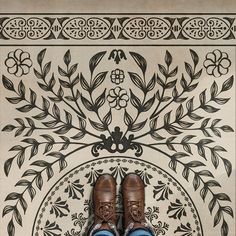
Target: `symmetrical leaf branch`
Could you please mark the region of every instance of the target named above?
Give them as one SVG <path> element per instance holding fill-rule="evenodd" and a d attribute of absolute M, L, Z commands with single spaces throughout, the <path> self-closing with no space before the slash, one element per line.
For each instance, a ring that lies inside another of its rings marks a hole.
<path fill-rule="evenodd" d="M 146 74 L 147 63 L 144 57 L 143 57 L 139 54 L 134 52 L 130 52 L 130 54 L 137 64 L 141 70 L 142 72 L 142 78 L 139 74 L 132 72 L 128 72 L 129 76 L 130 76 L 131 80 L 137 88 L 139 88 L 143 94 L 143 98 L 142 101 L 133 93 L 131 89 L 130 90 L 130 101 L 132 105 L 137 111 L 136 117 L 132 118 L 129 114 L 127 110 L 125 110 L 124 117 L 124 121 L 127 126 L 127 130 L 125 131 L 123 136 L 127 136 L 126 135 L 128 131 L 135 132 L 136 132 L 142 129 L 145 125 L 147 121 L 147 119 L 138 123 L 136 123 L 139 117 L 142 112 L 147 112 L 153 105 L 155 100 L 155 96 L 153 96 L 147 100 L 146 101 L 147 96 L 154 88 L 156 84 L 156 77 L 155 73 L 151 79 L 150 79 L 148 83 L 146 83 L 146 78 L 145 74 Z"/>
<path fill-rule="evenodd" d="M 178 103 L 182 103 L 186 101 L 187 97 L 182 97 L 183 94 L 192 91 L 198 86 L 198 82 L 194 82 L 199 79 L 202 73 L 202 68 L 197 73 L 196 70 L 199 60 L 199 58 L 196 52 L 190 49 L 190 53 L 193 61 L 193 66 L 186 62 L 185 63 L 185 69 L 190 79 L 188 83 L 183 73 L 181 78 L 180 83 L 182 89 L 181 93 L 177 88 L 177 79 L 172 79 L 170 82 L 170 79 L 175 77 L 178 72 L 178 66 L 171 70 L 170 71 L 170 67 L 173 61 L 172 55 L 167 50 L 165 56 L 165 60 L 166 68 L 164 65 L 158 64 L 159 71 L 164 78 L 164 81 L 157 73 L 156 80 L 160 87 L 156 92 L 155 96 L 158 102 L 155 109 L 150 117 L 150 131 L 134 138 L 137 139 L 145 136 L 150 133 L 152 137 L 156 140 L 162 140 L 163 138 L 156 132 L 155 128 L 157 124 L 158 116 L 167 108 L 174 102 Z M 180 134 L 180 132 L 176 131 L 173 127 L 169 127 L 169 130 L 172 130 L 172 135 Z M 167 96 L 165 91 L 172 89 L 172 96 Z M 189 114 L 193 119 L 198 120 L 196 119 L 201 117 L 194 114 Z M 160 109 L 158 108 L 164 103 L 167 103 Z"/>
<path fill-rule="evenodd" d="M 226 132 L 233 132 L 233 130 L 230 126 L 226 125 L 220 126 L 215 126 L 221 121 L 218 119 L 214 119 L 209 127 L 206 126 L 209 122 L 210 118 L 204 119 L 201 124 L 199 128 L 191 128 L 194 124 L 183 119 L 187 117 L 195 121 L 203 119 L 203 117 L 196 114 L 195 112 L 200 109 L 204 110 L 205 112 L 212 113 L 216 112 L 220 109 L 208 104 L 211 102 L 214 102 L 220 105 L 225 104 L 230 98 L 220 98 L 219 95 L 233 87 L 233 76 L 232 76 L 224 82 L 220 91 L 215 81 L 212 85 L 210 89 L 210 97 L 207 101 L 206 94 L 206 89 L 199 95 L 200 104 L 194 109 L 194 98 L 189 99 L 186 103 L 186 112 L 184 112 L 184 108 L 181 103 L 176 110 L 175 115 L 175 119 L 171 122 L 171 116 L 172 110 L 165 114 L 164 119 L 164 123 L 161 127 L 157 127 L 157 118 L 153 119 L 150 123 L 150 130 L 144 134 L 134 137 L 134 140 L 136 140 L 149 134 L 150 134 L 152 138 L 159 142 L 165 138 L 159 134 L 160 130 L 164 130 L 173 135 L 178 135 L 187 130 L 188 131 L 202 131 L 205 136 L 210 137 L 212 136 L 208 133 L 208 129 L 212 130 L 213 134 L 217 136 L 221 135 L 219 130 Z M 218 154 L 219 151 L 226 151 L 223 147 L 219 146 L 215 146 L 214 148 L 209 148 L 211 153 L 211 161 L 215 168 L 217 168 L 219 164 L 219 159 L 221 159 L 223 163 L 228 176 L 230 176 L 232 169 L 232 165 L 230 161 Z M 198 151 L 199 155 L 206 159 L 206 153 L 205 155 L 204 145 L 208 143 L 212 142 L 212 140 L 206 139 L 198 142 Z M 181 143 L 186 150 L 189 154 L 189 147 Z M 168 145 L 170 139 L 167 139 L 166 144 Z"/>
<path fill-rule="evenodd" d="M 177 136 L 173 136 L 166 139 L 165 142 L 161 142 L 153 143 L 149 144 L 152 146 L 167 146 L 170 151 L 177 152 L 176 147 L 177 146 L 181 146 L 186 153 L 192 155 L 194 155 L 192 151 L 192 147 L 196 148 L 199 155 L 199 156 L 203 157 L 206 162 L 208 156 L 206 153 L 207 149 L 208 149 L 210 153 L 211 161 L 215 169 L 218 169 L 220 158 L 224 164 L 227 175 L 230 176 L 232 172 L 232 166 L 231 162 L 227 159 L 222 157 L 220 153 L 221 152 L 226 152 L 226 150 L 221 146 L 217 145 L 213 146 L 209 146 L 210 143 L 211 145 L 214 141 L 211 139 L 201 139 L 197 142 L 190 141 L 197 136 L 193 135 L 186 135 L 180 142 L 176 141 Z"/>
<path fill-rule="evenodd" d="M 108 72 L 109 71 L 105 71 L 101 72 L 94 76 L 93 75 L 96 68 L 106 53 L 106 51 L 103 51 L 96 54 L 90 59 L 89 63 L 89 67 L 91 76 L 89 82 L 84 78 L 82 74 L 81 75 L 81 80 L 80 80 L 82 88 L 88 93 L 89 97 L 90 98 L 87 98 L 83 95 L 81 93 L 81 99 L 84 106 L 88 111 L 96 113 L 97 119 L 98 117 L 99 122 L 93 121 L 93 120 L 89 118 L 89 121 L 92 127 L 96 130 L 101 132 L 106 131 L 108 131 L 111 136 L 111 131 L 109 130 L 109 126 L 112 120 L 112 115 L 111 110 L 108 111 L 106 115 L 102 118 L 99 112 L 99 109 L 105 104 L 106 98 L 106 89 L 104 89 L 102 93 L 94 100 L 93 95 L 94 90 L 98 88 L 103 82 L 105 79 Z"/>
<path fill-rule="evenodd" d="M 228 90 L 232 88 L 234 77 L 232 76 L 224 82 L 220 91 L 219 91 L 218 87 L 214 81 L 210 89 L 211 96 L 207 99 L 206 93 L 207 89 L 199 94 L 199 100 L 200 104 L 194 108 L 194 97 L 187 100 L 186 105 L 186 112 L 184 112 L 184 107 L 181 103 L 176 110 L 175 114 L 175 118 L 172 122 L 171 119 L 172 110 L 165 114 L 164 119 L 164 124 L 158 128 L 157 125 L 158 117 L 154 118 L 150 123 L 150 130 L 147 132 L 138 136 L 134 137 L 134 139 L 138 139 L 150 134 L 154 139 L 158 141 L 164 139 L 156 132 L 163 129 L 167 131 L 170 135 L 178 135 L 182 133 L 181 129 L 182 130 L 192 130 L 188 128 L 193 127 L 194 123 L 190 122 L 184 120 L 184 118 L 189 118 L 194 121 L 198 121 L 204 118 L 195 112 L 201 109 L 208 113 L 213 113 L 221 110 L 209 104 L 215 102 L 217 105 L 222 105 L 229 101 L 229 98 L 220 98 L 219 95 Z M 199 130 L 203 131 L 204 135 L 208 136 L 207 132 L 205 128 L 206 126 L 205 124 L 207 120 L 206 119 L 199 129 Z M 234 130 L 229 126 L 228 125 L 220 127 L 223 131 L 227 132 L 231 132 Z M 216 133 L 217 127 L 216 129 L 215 125 L 216 120 L 211 127 Z"/>
<path fill-rule="evenodd" d="M 158 101 L 157 105 L 155 109 L 150 117 L 150 119 L 152 119 L 158 116 L 160 113 L 158 110 L 161 104 L 170 100 L 172 98 L 170 97 L 165 95 L 166 90 L 170 89 L 175 87 L 177 80 L 177 79 L 170 81 L 168 80 L 176 76 L 178 72 L 178 67 L 176 67 L 172 70 L 170 72 L 170 66 L 172 63 L 172 57 L 168 50 L 167 49 L 165 57 L 165 61 L 166 67 L 164 65 L 158 64 L 158 67 L 160 72 L 164 78 L 164 81 L 157 73 L 157 82 L 160 86 L 162 88 L 162 92 L 161 93 L 159 88 L 156 93 L 156 97 Z"/>
<path fill-rule="evenodd" d="M 54 103 L 50 112 L 50 102 L 46 98 L 42 97 L 42 106 L 37 105 L 36 102 L 37 96 L 34 91 L 30 89 L 30 97 L 28 100 L 26 97 L 26 91 L 25 86 L 21 80 L 16 90 L 11 80 L 4 76 L 2 77 L 3 84 L 5 88 L 15 93 L 16 97 L 7 98 L 8 101 L 13 104 L 17 104 L 21 102 L 25 102 L 27 104 L 17 108 L 16 109 L 21 112 L 26 113 L 34 109 L 41 111 L 39 114 L 32 116 L 33 120 L 29 117 L 25 118 L 28 124 L 28 127 L 25 123 L 23 119 L 19 118 L 15 119 L 20 126 L 18 126 L 11 124 L 8 125 L 3 128 L 3 131 L 10 132 L 15 130 L 15 136 L 21 135 L 26 128 L 28 130 L 24 136 L 31 136 L 34 130 L 51 130 L 55 133 L 61 135 L 67 133 L 69 130 L 74 129 L 79 133 L 70 138 L 77 140 L 81 139 L 87 134 L 100 139 L 100 137 L 86 130 L 86 121 L 79 117 L 79 126 L 72 125 L 72 115 L 68 112 L 64 110 L 65 116 L 65 121 L 63 121 L 61 117 L 61 113 L 59 107 Z M 18 154 L 8 159 L 5 163 L 4 167 L 6 175 L 8 175 L 12 165 L 13 160 L 17 157 L 17 163 L 20 168 L 24 162 L 25 158 L 25 148 L 19 145 L 18 145 L 11 148 L 10 151 L 18 151 Z M 37 127 L 33 119 L 40 121 L 45 119 L 51 116 L 52 120 L 41 122 L 46 127 Z M 32 157 L 30 154 L 30 158 Z"/>
<path fill-rule="evenodd" d="M 67 72 L 63 70 L 59 67 L 58 69 L 60 74 L 69 78 L 69 82 L 64 81 L 60 79 L 60 81 L 59 79 L 61 85 L 59 88 L 57 94 L 54 90 L 54 86 L 56 83 L 55 77 L 54 76 L 54 72 L 48 81 L 48 83 L 46 78 L 51 68 L 51 61 L 47 62 L 44 66 L 43 63 L 44 57 L 47 49 L 43 49 L 38 55 L 37 60 L 40 67 L 40 72 L 35 69 L 34 70 L 35 76 L 41 81 L 38 84 L 42 90 L 47 91 L 45 92 L 50 92 L 56 97 L 48 97 L 54 102 L 60 102 L 62 101 L 69 107 L 77 114 L 81 117 L 85 119 L 85 116 L 79 106 L 78 106 L 76 110 L 68 101 L 74 101 L 78 105 L 77 101 L 79 97 L 79 92 L 80 91 L 76 90 L 76 96 L 73 90 L 75 85 L 79 82 L 79 74 L 75 77 L 73 81 L 71 81 L 71 76 L 76 72 L 77 68 L 77 64 L 72 65 L 69 69 L 70 61 L 70 51 L 67 51 L 67 52 L 64 57 L 64 61 L 67 67 Z M 62 87 L 72 89 L 72 93 L 73 97 L 69 96 L 64 97 L 64 92 L 62 88 Z"/>
<path fill-rule="evenodd" d="M 201 92 L 199 96 L 199 100 L 200 104 L 194 108 L 194 96 L 186 102 L 186 113 L 181 103 L 176 110 L 175 115 L 175 119 L 171 123 L 171 115 L 172 111 L 165 114 L 164 119 L 164 125 L 155 131 L 159 130 L 163 128 L 169 133 L 173 135 L 180 134 L 182 130 L 192 130 L 190 129 L 195 123 L 185 121 L 184 118 L 189 118 L 194 121 L 198 121 L 204 118 L 195 113 L 197 111 L 201 109 L 202 110 L 208 113 L 215 113 L 221 109 L 209 104 L 215 103 L 219 105 L 222 105 L 229 101 L 229 98 L 218 98 L 222 93 L 232 88 L 233 82 L 233 76 L 232 76 L 224 82 L 220 91 L 218 91 L 218 87 L 214 81 L 210 89 L 210 98 L 207 99 L 206 93 L 206 89 L 202 92 Z M 203 130 L 204 135 L 208 136 L 205 130 L 205 124 L 208 120 L 204 120 L 198 130 Z M 234 130 L 228 126 L 224 126 L 222 130 L 227 132 Z M 216 130 L 215 125 L 216 119 L 211 127 L 214 131 Z"/>
<path fill-rule="evenodd" d="M 212 120 L 211 124 L 211 125 L 208 126 L 210 120 L 212 119 L 209 118 L 207 118 L 203 120 L 200 126 L 200 127 L 195 128 L 191 128 L 177 127 L 174 125 L 172 126 L 175 128 L 183 130 L 196 130 L 194 131 L 198 130 L 202 131 L 203 134 L 207 137 L 212 137 L 212 134 L 213 134 L 218 137 L 221 137 L 221 131 L 226 132 L 233 132 L 234 130 L 228 125 L 217 126 L 217 124 L 222 120 L 220 119 L 216 119 Z M 212 133 L 211 135 L 210 130 Z"/>
<path fill-rule="evenodd" d="M 21 212 L 23 209 L 24 215 L 28 207 L 25 194 L 28 193 L 29 196 L 32 202 L 36 194 L 36 187 L 40 190 L 42 189 L 44 182 L 43 174 L 47 177 L 47 181 L 53 177 L 54 173 L 53 166 L 58 163 L 59 167 L 59 171 L 61 171 L 67 167 L 67 163 L 66 158 L 76 152 L 89 146 L 96 144 L 96 143 L 85 144 L 81 146 L 66 154 L 64 154 L 61 152 L 51 152 L 46 155 L 56 158 L 54 161 L 50 162 L 43 160 L 34 161 L 31 165 L 32 166 L 39 168 L 39 170 L 31 169 L 26 170 L 23 174 L 21 180 L 17 182 L 15 186 L 20 186 L 25 188 L 22 192 L 13 192 L 7 195 L 5 201 L 15 201 L 15 204 L 11 205 L 8 205 L 4 207 L 2 215 L 3 217 L 11 212 L 11 218 L 8 224 L 7 230 L 9 236 L 15 236 L 15 222 L 22 227 L 22 216 Z M 31 177 L 34 177 L 30 180 L 27 180 Z M 50 137 L 44 137 L 48 139 Z"/>
<path fill-rule="evenodd" d="M 4 171 L 6 175 L 7 176 L 8 176 L 14 160 L 16 157 L 18 167 L 21 168 L 23 164 L 25 161 L 25 157 L 28 153 L 29 159 L 29 160 L 38 154 L 38 153 L 40 146 L 45 146 L 43 154 L 47 154 L 50 150 L 51 151 L 54 146 L 58 146 L 59 145 L 61 146 L 60 151 L 65 150 L 70 146 L 68 145 L 84 145 L 85 143 L 78 142 L 74 142 L 65 136 L 61 136 L 59 137 L 63 140 L 61 141 L 55 141 L 55 139 L 51 136 L 46 134 L 42 134 L 44 135 L 40 135 L 47 141 L 39 141 L 33 138 L 27 138 L 20 141 L 29 145 L 25 145 L 27 146 L 17 145 L 13 146 L 9 151 L 12 151 L 17 153 L 12 157 L 8 159 L 7 160 L 4 165 Z"/>
<path fill-rule="evenodd" d="M 152 145 L 140 143 L 138 144 L 145 146 L 161 153 L 170 158 L 169 166 L 173 171 L 177 171 L 178 164 L 183 167 L 182 172 L 182 176 L 189 182 L 189 177 L 192 172 L 193 178 L 192 183 L 195 191 L 200 190 L 200 195 L 204 202 L 205 202 L 207 196 L 211 194 L 211 199 L 208 205 L 208 209 L 212 215 L 215 210 L 215 213 L 213 227 L 217 226 L 222 221 L 221 228 L 221 236 L 227 236 L 229 231 L 228 223 L 226 221 L 226 216 L 228 215 L 234 218 L 233 210 L 230 206 L 226 205 L 222 205 L 222 202 L 231 202 L 230 198 L 227 194 L 223 193 L 216 193 L 211 189 L 214 187 L 222 187 L 216 180 L 211 179 L 206 181 L 205 178 L 209 177 L 214 178 L 213 174 L 207 170 L 203 170 L 197 171 L 196 168 L 205 166 L 205 164 L 199 161 L 192 161 L 185 163 L 180 159 L 188 156 L 188 154 L 180 152 L 176 152 L 172 155 L 171 155 L 164 151 Z"/>
<path fill-rule="evenodd" d="M 67 81 L 66 81 L 59 79 L 60 83 L 62 87 L 70 89 L 71 93 L 72 96 L 65 96 L 65 99 L 69 101 L 75 102 L 77 108 L 79 112 L 79 114 L 82 118 L 86 118 L 86 117 L 79 105 L 78 100 L 80 96 L 79 90 L 78 89 L 74 89 L 76 84 L 78 84 L 80 79 L 80 76 L 82 75 L 77 74 L 77 75 L 73 80 L 72 77 L 75 72 L 76 72 L 78 65 L 77 63 L 70 66 L 71 60 L 71 54 L 69 49 L 65 54 L 63 59 L 66 66 L 66 71 L 62 69 L 62 68 L 58 66 L 58 71 L 60 75 L 65 77 L 69 80 Z M 56 96 L 55 100 L 56 102 L 58 98 Z"/>
<path fill-rule="evenodd" d="M 171 54 L 167 51 L 166 52 L 165 59 L 166 67 L 160 64 L 158 65 L 161 73 L 164 77 L 165 78 L 164 82 L 158 75 L 157 78 L 157 83 L 161 86 L 162 90 L 162 92 L 160 95 L 159 89 L 156 94 L 156 98 L 158 99 L 158 104 L 154 111 L 150 117 L 150 119 L 156 118 L 158 115 L 173 102 L 180 103 L 184 102 L 187 98 L 188 97 L 180 97 L 185 93 L 193 91 L 198 85 L 198 82 L 196 82 L 200 77 L 202 73 L 202 69 L 196 72 L 196 68 L 199 62 L 199 58 L 197 54 L 194 50 L 190 49 L 190 53 L 193 61 L 193 66 L 191 65 L 187 62 L 185 62 L 185 69 L 189 77 L 189 81 L 186 80 L 184 74 L 182 74 L 182 79 L 181 77 L 180 84 L 182 89 L 181 93 L 180 90 L 179 92 L 176 85 L 177 81 L 176 79 L 168 83 L 168 79 L 175 76 L 178 72 L 178 67 L 177 67 L 170 72 L 169 73 L 169 68 L 172 63 L 172 58 Z M 172 92 L 172 96 L 165 96 L 165 90 L 173 88 Z M 168 100 L 169 102 L 163 106 L 160 110 L 158 110 L 160 106 L 163 102 L 167 102 Z"/>

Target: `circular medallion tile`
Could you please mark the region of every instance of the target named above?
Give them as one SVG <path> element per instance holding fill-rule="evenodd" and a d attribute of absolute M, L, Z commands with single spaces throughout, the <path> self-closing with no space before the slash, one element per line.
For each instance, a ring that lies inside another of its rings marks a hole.
<path fill-rule="evenodd" d="M 87 162 L 75 168 L 69 172 L 57 182 L 47 194 L 37 213 L 32 231 L 32 235 L 37 236 L 60 236 L 58 235 L 71 236 L 86 235 L 93 222 L 93 209 L 91 197 L 92 188 L 98 176 L 104 173 L 109 173 L 114 176 L 117 182 L 117 206 L 116 211 L 118 218 L 118 228 L 122 233 L 122 215 L 123 211 L 122 204 L 122 197 L 120 189 L 120 184 L 122 180 L 127 173 L 135 172 L 141 177 L 145 184 L 146 203 L 145 212 L 146 219 L 150 222 L 154 229 L 156 235 L 200 236 L 202 236 L 203 232 L 200 219 L 196 208 L 190 197 L 183 187 L 168 173 L 157 166 L 146 161 L 128 157 L 107 157 Z"/>

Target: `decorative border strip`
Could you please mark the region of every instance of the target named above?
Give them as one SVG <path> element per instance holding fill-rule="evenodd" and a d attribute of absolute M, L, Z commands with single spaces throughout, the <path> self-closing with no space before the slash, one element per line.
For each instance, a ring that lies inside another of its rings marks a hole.
<path fill-rule="evenodd" d="M 235 15 L 201 15 L 189 15 L 185 14 L 181 15 L 142 14 L 133 16 L 128 15 L 109 15 L 105 14 L 95 15 L 86 15 L 82 14 L 72 15 L 65 14 L 65 15 L 35 14 L 29 15 L 20 14 L 8 16 L 6 15 L 1 15 L 0 20 L 0 39 L 7 40 L 26 40 L 33 41 L 38 40 L 55 41 L 92 42 L 100 40 L 115 42 L 119 41 L 123 42 L 131 40 L 137 41 L 145 39 L 145 43 L 152 43 L 158 41 L 176 41 L 180 42 L 190 40 L 197 42 L 204 40 L 217 41 L 221 40 L 235 43 L 236 35 L 236 26 Z"/>

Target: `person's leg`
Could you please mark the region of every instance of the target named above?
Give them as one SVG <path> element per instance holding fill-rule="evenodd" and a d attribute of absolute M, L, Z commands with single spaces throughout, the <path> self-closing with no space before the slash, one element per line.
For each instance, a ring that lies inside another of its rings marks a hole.
<path fill-rule="evenodd" d="M 133 231 L 132 231 L 127 235 L 131 236 L 153 236 L 153 235 L 150 231 L 142 229 L 137 229 Z"/>
<path fill-rule="evenodd" d="M 122 184 L 123 203 L 124 211 L 124 223 L 125 231 L 124 236 L 147 236 L 154 235 L 152 228 L 146 221 L 144 212 L 145 198 L 145 186 L 142 180 L 139 175 L 131 173 L 126 176 Z"/>
<path fill-rule="evenodd" d="M 111 232 L 107 230 L 101 230 L 97 231 L 97 232 L 92 235 L 94 236 L 113 236 L 115 235 Z"/>
<path fill-rule="evenodd" d="M 117 236 L 119 235 L 116 228 L 116 214 L 115 210 L 116 198 L 116 182 L 114 178 L 110 175 L 108 174 L 104 174 L 99 177 L 94 186 L 92 195 L 94 208 L 94 223 L 89 233 L 89 236 L 112 236 L 116 235 Z"/>

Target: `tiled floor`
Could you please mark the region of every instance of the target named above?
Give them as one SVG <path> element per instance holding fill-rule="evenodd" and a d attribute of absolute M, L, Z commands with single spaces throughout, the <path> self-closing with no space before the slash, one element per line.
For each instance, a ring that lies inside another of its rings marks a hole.
<path fill-rule="evenodd" d="M 135 15 L 123 14 L 44 14 L 20 15 L 1 14 L 0 21 L 1 114 L 2 131 L 1 136 L 1 208 L 4 212 L 0 230 L 1 235 L 70 236 L 86 235 L 93 219 L 92 204 L 90 196 L 92 187 L 98 176 L 104 173 L 111 173 L 117 179 L 117 211 L 119 229 L 122 233 L 122 197 L 119 189 L 121 180 L 127 173 L 134 172 L 140 175 L 146 186 L 146 218 L 152 224 L 156 235 L 196 236 L 205 235 L 233 236 L 235 229 L 234 219 L 235 199 L 235 55 L 236 34 L 235 15 L 211 14 L 196 15 L 186 14 L 139 14 Z"/>

